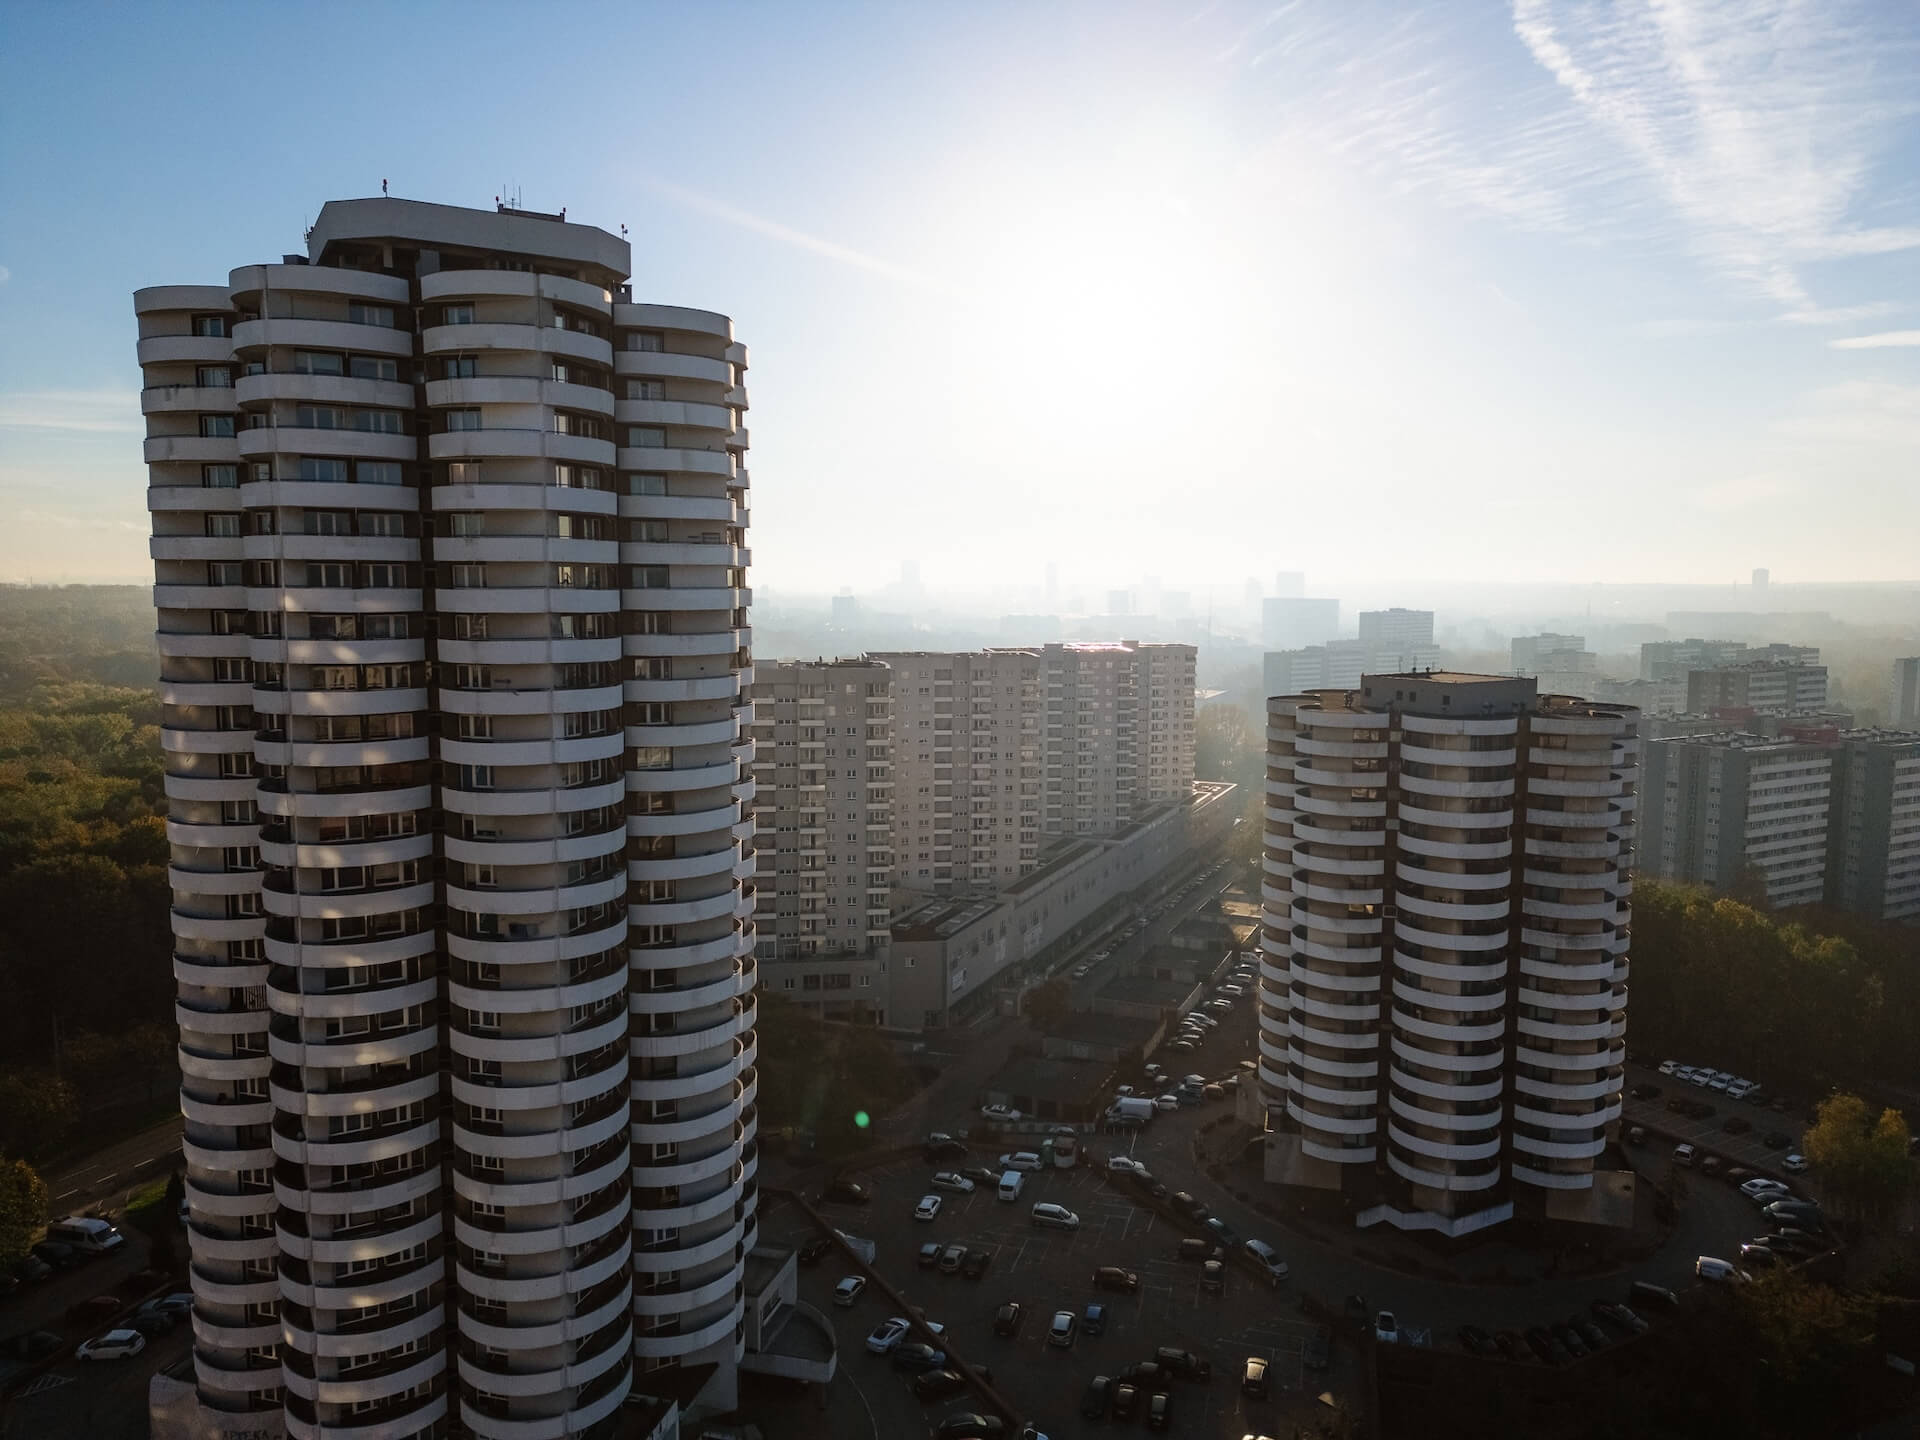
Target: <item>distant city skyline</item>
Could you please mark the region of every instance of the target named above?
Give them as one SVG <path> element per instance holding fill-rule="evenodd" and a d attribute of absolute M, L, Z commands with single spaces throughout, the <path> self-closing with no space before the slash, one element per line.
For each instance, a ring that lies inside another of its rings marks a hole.
<path fill-rule="evenodd" d="M 1717 581 L 1915 577 L 1920 494 L 1907 475 L 1920 411 L 1920 191 L 1911 136 L 1920 72 L 1902 9 L 1882 3 L 1607 12 L 1546 1 L 1421 9 L 1312 0 L 1296 6 L 930 6 L 901 17 L 850 5 L 736 13 L 583 5 L 571 11 L 600 52 L 638 56 L 651 117 L 724 113 L 714 124 L 649 127 L 626 85 L 598 81 L 546 44 L 536 13 L 420 4 L 381 14 L 382 45 L 294 12 L 17 7 L 0 75 L 0 151 L 14 199 L 0 225 L 0 579 L 142 580 L 148 568 L 129 291 L 165 279 L 224 283 L 231 256 L 296 252 L 318 196 L 393 194 L 480 207 L 507 195 L 630 236 L 645 289 L 723 306 L 755 337 L 757 497 L 754 583 L 798 591 L 879 586 L 912 561 L 929 592 L 982 583 L 1115 587 L 1130 573 L 1189 591 L 1302 569 L 1313 593 L 1334 593 L 1344 571 L 1450 580 Z M 237 124 L 221 86 L 155 84 L 218 55 L 240 77 L 295 51 L 328 82 L 332 105 L 381 122 L 338 126 L 308 106 L 267 104 Z M 428 49 L 464 97 L 458 127 L 415 68 Z M 531 122 L 564 93 L 568 125 Z"/>

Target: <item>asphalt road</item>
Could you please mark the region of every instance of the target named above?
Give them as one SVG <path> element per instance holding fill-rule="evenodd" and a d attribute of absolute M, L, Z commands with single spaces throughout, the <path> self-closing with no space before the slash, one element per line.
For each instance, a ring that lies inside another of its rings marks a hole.
<path fill-rule="evenodd" d="M 183 1123 L 177 1114 L 147 1129 L 71 1163 L 52 1170 L 43 1176 L 48 1188 L 50 1212 L 57 1217 L 101 1205 L 114 1210 L 124 1204 L 127 1190 L 167 1168 L 157 1163 L 180 1153 Z"/>
<path fill-rule="evenodd" d="M 1629 1094 L 1623 1105 L 1623 1125 L 1640 1124 L 1680 1142 L 1693 1143 L 1700 1152 L 1721 1156 L 1724 1160 L 1791 1183 L 1798 1179 L 1781 1169 L 1785 1154 L 1798 1149 L 1805 1126 L 1803 1107 L 1795 1104 L 1782 1114 L 1764 1105 L 1730 1100 L 1723 1094 L 1658 1074 L 1657 1069 L 1630 1063 L 1627 1069 L 1627 1086 L 1656 1085 L 1662 1093 L 1652 1100 L 1637 1100 Z M 1714 1106 L 1714 1113 L 1705 1119 L 1693 1120 L 1667 1109 L 1667 1101 L 1680 1096 Z M 1752 1128 L 1742 1136 L 1725 1131 L 1725 1122 L 1732 1117 L 1744 1118 Z M 1764 1144 L 1768 1134 L 1786 1136 L 1787 1144 L 1775 1147 Z M 1670 1153 L 1671 1143 L 1661 1153 Z"/>
<path fill-rule="evenodd" d="M 148 1435 L 148 1384 L 158 1369 L 188 1356 L 192 1337 L 189 1325 L 178 1325 L 170 1334 L 151 1340 L 142 1355 L 128 1359 L 83 1362 L 70 1359 L 46 1373 L 13 1397 L 0 1414 L 0 1437 L 9 1440 L 145 1440 Z"/>

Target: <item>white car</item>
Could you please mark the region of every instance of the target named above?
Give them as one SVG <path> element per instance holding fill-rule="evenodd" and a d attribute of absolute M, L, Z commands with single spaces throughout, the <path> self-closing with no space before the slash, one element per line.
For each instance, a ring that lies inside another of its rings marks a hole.
<path fill-rule="evenodd" d="M 1658 1067 L 1658 1073 L 1663 1076 L 1674 1076 L 1678 1070 L 1678 1063 L 1673 1060 L 1663 1060 Z"/>
<path fill-rule="evenodd" d="M 1194 1011 L 1187 1014 L 1184 1020 L 1204 1027 L 1208 1029 L 1214 1029 L 1218 1027 L 1219 1022 L 1215 1017 L 1208 1015 L 1201 1011 Z"/>
<path fill-rule="evenodd" d="M 906 1319 L 893 1316 L 876 1327 L 866 1338 L 866 1345 L 871 1354 L 890 1354 L 908 1333 L 911 1327 Z"/>
<path fill-rule="evenodd" d="M 1130 1156 L 1117 1154 L 1109 1157 L 1107 1161 L 1108 1172 L 1126 1174 L 1146 1174 L 1148 1169 L 1143 1163 L 1134 1159 Z"/>
<path fill-rule="evenodd" d="M 956 1172 L 948 1171 L 940 1171 L 933 1175 L 930 1183 L 936 1189 L 965 1194 L 971 1194 L 975 1188 L 975 1181 Z"/>
<path fill-rule="evenodd" d="M 866 1287 L 867 1281 L 863 1276 L 848 1276 L 841 1279 L 836 1285 L 833 1296 L 833 1304 L 843 1308 L 852 1306 L 858 1299 Z"/>
<path fill-rule="evenodd" d="M 1719 1283 L 1749 1283 L 1752 1277 L 1749 1273 L 1738 1269 L 1726 1260 L 1707 1256 L 1701 1256 L 1696 1259 L 1695 1273 L 1698 1278 Z"/>
<path fill-rule="evenodd" d="M 1381 1343 L 1397 1343 L 1399 1338 L 1397 1321 L 1392 1312 L 1382 1310 L 1374 1318 L 1374 1332 L 1376 1340 Z"/>
<path fill-rule="evenodd" d="M 1783 1169 L 1790 1173 L 1804 1173 L 1808 1168 L 1808 1163 L 1804 1156 L 1798 1153 L 1789 1153 L 1783 1161 Z"/>
<path fill-rule="evenodd" d="M 1181 1107 L 1177 1095 L 1169 1093 L 1158 1096 L 1153 1102 L 1157 1111 L 1164 1112 L 1176 1111 Z"/>
<path fill-rule="evenodd" d="M 79 1346 L 74 1354 L 77 1360 L 105 1360 L 131 1357 L 140 1354 L 146 1347 L 146 1337 L 134 1329 L 113 1329 Z"/>
<path fill-rule="evenodd" d="M 914 1220 L 924 1222 L 929 1222 L 935 1219 L 940 1212 L 942 1205 L 941 1196 L 929 1193 L 921 1198 L 914 1210 Z"/>
<path fill-rule="evenodd" d="M 1791 1196 L 1791 1189 L 1783 1182 L 1764 1177 L 1759 1177 L 1743 1183 L 1740 1187 L 1742 1193 L 1757 1204 L 1764 1205 Z"/>
<path fill-rule="evenodd" d="M 1037 1172 L 1043 1168 L 1041 1157 L 1037 1152 L 1027 1151 L 1003 1153 L 998 1162 L 1001 1171 L 1016 1171 Z"/>
<path fill-rule="evenodd" d="M 1006 1123 L 1018 1122 L 1023 1118 L 1022 1113 L 1016 1109 L 1002 1104 L 990 1104 L 982 1107 L 980 1113 L 987 1120 Z"/>

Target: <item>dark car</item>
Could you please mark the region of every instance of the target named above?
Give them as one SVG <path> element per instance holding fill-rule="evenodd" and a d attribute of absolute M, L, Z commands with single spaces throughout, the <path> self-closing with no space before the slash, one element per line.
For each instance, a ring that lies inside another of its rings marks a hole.
<path fill-rule="evenodd" d="M 945 1352 L 923 1342 L 907 1341 L 897 1345 L 892 1354 L 892 1365 L 895 1370 L 913 1373 L 926 1372 L 944 1367 L 946 1360 Z"/>
<path fill-rule="evenodd" d="M 1089 1337 L 1096 1337 L 1104 1333 L 1107 1316 L 1107 1306 L 1099 1303 L 1090 1303 L 1085 1306 L 1080 1323 L 1081 1333 Z"/>
<path fill-rule="evenodd" d="M 1769 1244 L 1762 1241 L 1742 1243 L 1739 1249 L 1739 1264 L 1741 1268 L 1752 1270 L 1776 1268 L 1781 1262 L 1781 1257 Z"/>
<path fill-rule="evenodd" d="M 1796 1227 L 1783 1227 L 1765 1239 L 1766 1247 L 1778 1254 L 1795 1257 L 1810 1256 L 1821 1253 L 1829 1248 L 1822 1239 Z"/>
<path fill-rule="evenodd" d="M 1628 1301 L 1632 1303 L 1671 1310 L 1679 1309 L 1679 1298 L 1676 1292 L 1668 1288 L 1645 1281 L 1635 1281 L 1630 1285 Z"/>
<path fill-rule="evenodd" d="M 1205 1227 L 1230 1249 L 1239 1245 L 1239 1236 L 1222 1218 L 1215 1216 L 1205 1220 Z"/>
<path fill-rule="evenodd" d="M 1522 1337 L 1515 1332 L 1503 1329 L 1494 1333 L 1493 1342 L 1499 1354 L 1510 1361 L 1525 1361 L 1530 1355 Z"/>
<path fill-rule="evenodd" d="M 1649 1328 L 1647 1322 L 1626 1306 L 1601 1299 L 1596 1299 L 1590 1303 L 1590 1310 L 1600 1320 L 1629 1335 L 1643 1333 Z"/>
<path fill-rule="evenodd" d="M 1810 1203 L 1791 1200 L 1782 1200 L 1768 1204 L 1761 1212 L 1771 1221 L 1786 1225 L 1794 1225 L 1803 1230 L 1822 1231 L 1826 1228 L 1821 1210 L 1818 1206 Z"/>
<path fill-rule="evenodd" d="M 1020 1303 L 1011 1301 L 1002 1305 L 996 1313 L 993 1322 L 993 1329 L 995 1334 L 1002 1337 L 1012 1337 L 1018 1334 L 1024 1318 L 1024 1309 Z"/>
<path fill-rule="evenodd" d="M 922 1373 L 916 1376 L 912 1382 L 913 1393 L 923 1403 L 929 1403 L 961 1393 L 968 1388 L 968 1381 L 956 1371 L 943 1368 Z"/>
<path fill-rule="evenodd" d="M 991 1253 L 985 1250 L 971 1249 L 967 1253 L 962 1268 L 963 1277 L 973 1280 L 978 1280 L 983 1276 L 991 1260 Z"/>
<path fill-rule="evenodd" d="M 1485 1356 L 1497 1353 L 1492 1336 L 1477 1326 L 1467 1325 L 1460 1328 L 1458 1335 L 1461 1345 L 1472 1354 Z"/>
<path fill-rule="evenodd" d="M 1116 1378 L 1133 1384 L 1143 1391 L 1165 1386 L 1171 1378 L 1163 1366 L 1153 1361 L 1145 1361 L 1129 1365 L 1117 1373 Z"/>
<path fill-rule="evenodd" d="M 1662 1089 L 1659 1085 L 1648 1083 L 1642 1083 L 1630 1087 L 1629 1094 L 1634 1098 L 1641 1100 L 1650 1100 L 1657 1099 L 1662 1093 Z"/>
<path fill-rule="evenodd" d="M 1544 1329 L 1536 1326 L 1527 1330 L 1524 1337 L 1527 1345 L 1534 1355 L 1543 1363 L 1550 1364 L 1557 1363 L 1557 1358 L 1564 1358 L 1564 1349 L 1559 1357 L 1556 1357 L 1554 1341 Z"/>
<path fill-rule="evenodd" d="M 1269 1362 L 1266 1358 L 1254 1356 L 1246 1358 L 1241 1390 L 1252 1399 L 1263 1400 L 1270 1398 L 1271 1382 L 1269 1371 Z"/>
<path fill-rule="evenodd" d="M 110 1295 L 99 1295 L 76 1302 L 66 1309 L 65 1318 L 70 1322 L 83 1326 L 90 1327 L 111 1319 L 118 1314 L 123 1307 L 123 1303 L 118 1297 Z"/>
<path fill-rule="evenodd" d="M 999 1417 L 970 1412 L 962 1412 L 944 1418 L 934 1431 L 935 1440 L 996 1440 L 1007 1432 L 1005 1422 Z"/>
<path fill-rule="evenodd" d="M 1171 1197 L 1171 1203 L 1175 1209 L 1196 1221 L 1204 1221 L 1211 1213 L 1208 1207 L 1189 1192 L 1182 1191 L 1174 1193 Z"/>
<path fill-rule="evenodd" d="M 1114 1382 L 1106 1375 L 1095 1375 L 1090 1382 L 1081 1402 L 1080 1412 L 1084 1419 L 1099 1420 L 1106 1418 L 1111 1405 Z"/>
<path fill-rule="evenodd" d="M 977 1187 L 991 1188 L 997 1186 L 1001 1174 L 985 1166 L 967 1166 L 958 1171 L 963 1177 L 974 1181 Z"/>
<path fill-rule="evenodd" d="M 175 1318 L 163 1311 L 153 1310 L 144 1310 L 133 1313 L 120 1322 L 124 1328 L 132 1329 L 149 1338 L 154 1338 L 171 1333 L 177 1324 Z"/>
<path fill-rule="evenodd" d="M 1121 1379 L 1115 1382 L 1112 1389 L 1112 1418 L 1117 1421 L 1129 1421 L 1135 1415 L 1138 1403 L 1139 1387 L 1129 1380 Z"/>
<path fill-rule="evenodd" d="M 64 1270 L 78 1267 L 92 1257 L 63 1242 L 47 1240 L 32 1246 L 31 1254 L 54 1270 Z"/>
<path fill-rule="evenodd" d="M 1146 1423 L 1149 1430 L 1164 1430 L 1169 1428 L 1172 1416 L 1172 1398 L 1169 1392 L 1159 1391 L 1151 1394 L 1147 1404 Z"/>
<path fill-rule="evenodd" d="M 803 1243 L 798 1252 L 798 1259 L 801 1264 L 809 1266 L 815 1264 L 832 1251 L 834 1242 L 828 1237 L 816 1236 Z"/>
<path fill-rule="evenodd" d="M 1202 1263 L 1199 1282 L 1202 1290 L 1212 1294 L 1223 1294 L 1226 1280 L 1226 1267 L 1223 1261 L 1216 1259 L 1209 1259 Z"/>
<path fill-rule="evenodd" d="M 14 1360 L 31 1363 L 47 1357 L 63 1349 L 66 1343 L 59 1335 L 49 1331 L 41 1330 L 14 1335 L 0 1342 L 0 1354 Z"/>
<path fill-rule="evenodd" d="M 933 1268 L 938 1264 L 943 1247 L 939 1242 L 927 1242 L 920 1245 L 918 1252 L 918 1268 Z"/>
<path fill-rule="evenodd" d="M 841 1178 L 833 1181 L 822 1194 L 822 1201 L 862 1205 L 870 1203 L 872 1196 L 871 1190 L 865 1185 L 855 1180 Z"/>
<path fill-rule="evenodd" d="M 36 1282 L 45 1279 L 54 1273 L 54 1268 L 33 1254 L 28 1254 L 17 1261 L 12 1270 L 13 1276 L 23 1284 Z"/>
<path fill-rule="evenodd" d="M 1185 1261 L 1199 1261 L 1222 1258 L 1224 1253 L 1218 1245 L 1209 1240 L 1191 1237 L 1181 1239 L 1178 1248 L 1178 1258 Z"/>
<path fill-rule="evenodd" d="M 1330 1367 L 1331 1335 L 1328 1327 L 1320 1326 L 1307 1338 L 1303 1350 L 1303 1364 L 1308 1370 L 1324 1371 Z"/>
<path fill-rule="evenodd" d="M 1209 1379 L 1211 1374 L 1211 1363 L 1189 1351 L 1173 1347 L 1158 1347 L 1154 1353 L 1153 1361 L 1175 1377 L 1190 1381 L 1203 1382 Z"/>
<path fill-rule="evenodd" d="M 1138 1289 L 1139 1279 L 1137 1273 L 1118 1266 L 1102 1266 L 1093 1272 L 1091 1282 L 1094 1288 L 1125 1293 L 1133 1293 Z"/>
<path fill-rule="evenodd" d="M 1588 1352 L 1588 1347 L 1582 1337 L 1566 1322 L 1558 1322 L 1547 1326 L 1549 1335 L 1565 1347 L 1569 1354 L 1576 1358 L 1583 1358 Z"/>
<path fill-rule="evenodd" d="M 923 1158 L 929 1163 L 936 1163 L 945 1160 L 965 1160 L 970 1153 L 964 1142 L 949 1136 L 937 1135 L 929 1137 L 923 1148 Z"/>
<path fill-rule="evenodd" d="M 1576 1316 L 1569 1319 L 1568 1325 L 1580 1335 L 1590 1351 L 1597 1352 L 1609 1343 L 1608 1337 L 1600 1327 L 1590 1319 Z"/>
<path fill-rule="evenodd" d="M 940 1253 L 938 1264 L 939 1271 L 944 1274 L 957 1274 L 963 1269 L 967 1253 L 966 1247 L 959 1244 L 945 1246 Z"/>
<path fill-rule="evenodd" d="M 1790 1137 L 1783 1132 L 1767 1132 L 1763 1139 L 1762 1143 L 1772 1150 L 1786 1150 L 1792 1142 Z"/>

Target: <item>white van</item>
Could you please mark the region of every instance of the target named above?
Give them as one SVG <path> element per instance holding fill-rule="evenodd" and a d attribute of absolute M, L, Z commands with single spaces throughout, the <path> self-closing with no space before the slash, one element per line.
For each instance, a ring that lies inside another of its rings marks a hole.
<path fill-rule="evenodd" d="M 108 1221 L 91 1217 L 68 1217 L 48 1225 L 47 1238 L 93 1254 L 104 1254 L 119 1248 L 125 1243 L 123 1235 Z"/>
<path fill-rule="evenodd" d="M 1022 1194 L 1025 1177 L 1023 1172 L 1009 1169 L 1004 1171 L 1000 1179 L 997 1192 L 999 1200 L 1009 1202 L 1017 1201 Z"/>

